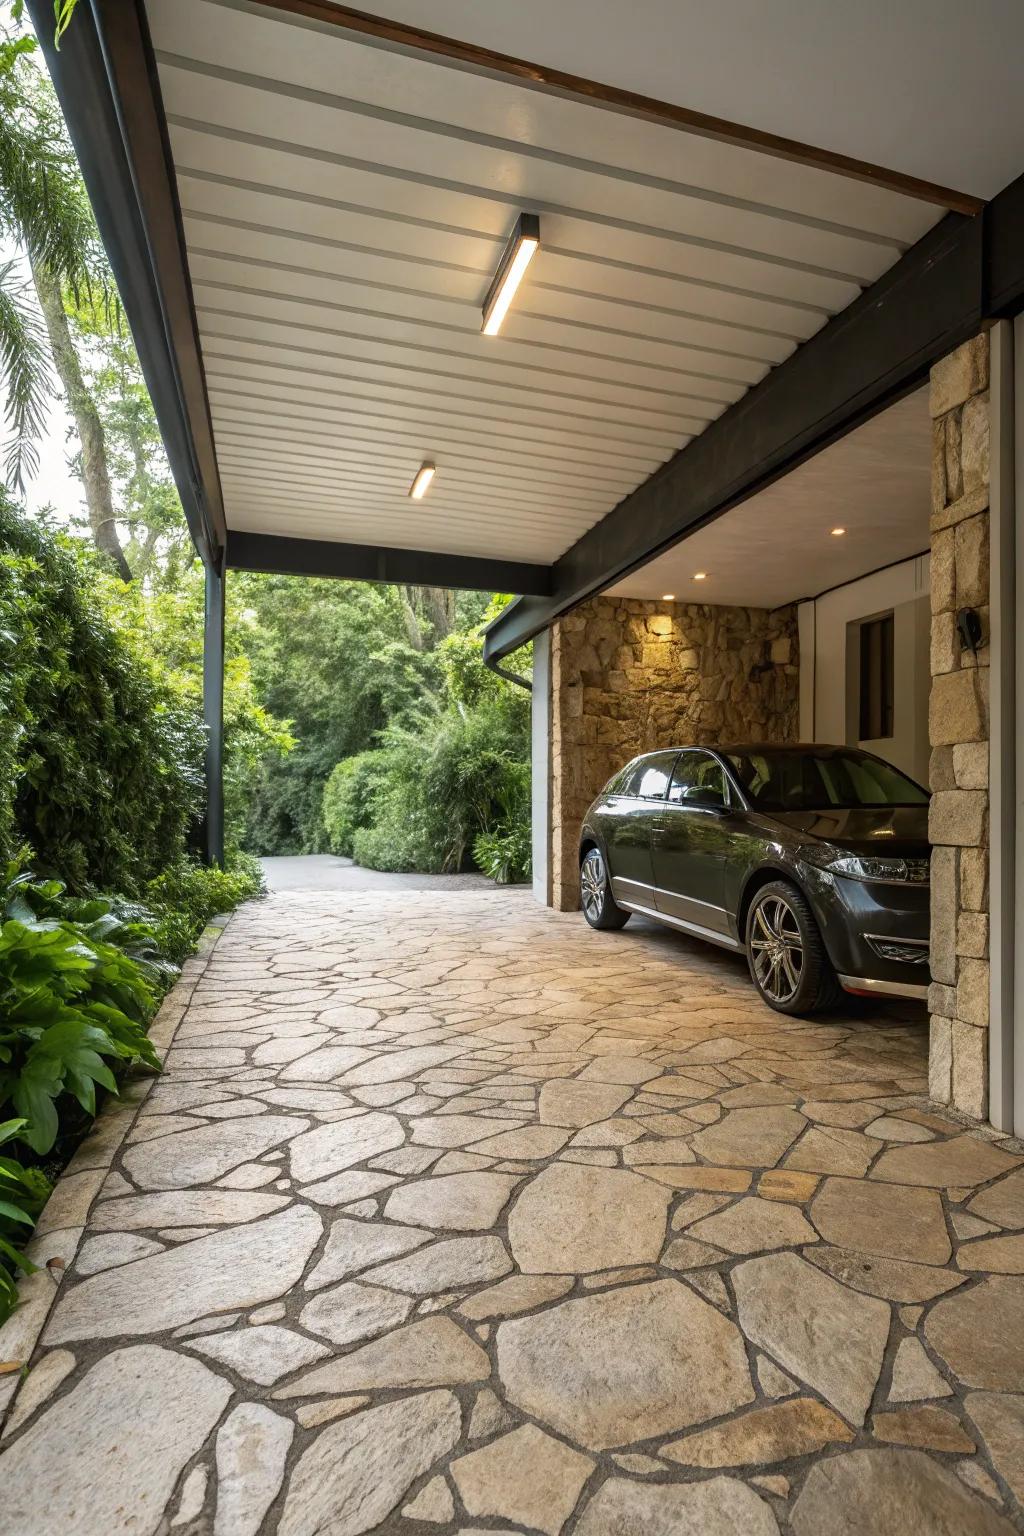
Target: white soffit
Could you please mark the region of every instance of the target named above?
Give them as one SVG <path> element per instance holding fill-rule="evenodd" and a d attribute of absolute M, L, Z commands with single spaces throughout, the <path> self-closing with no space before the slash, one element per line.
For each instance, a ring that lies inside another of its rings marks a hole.
<path fill-rule="evenodd" d="M 774 608 L 810 596 L 926 551 L 929 543 L 931 432 L 927 390 L 922 388 L 609 589 L 613 595 L 659 599 L 671 592 L 678 601 Z M 831 534 L 834 527 L 846 528 L 842 537 Z M 694 573 L 703 571 L 707 579 L 694 581 Z"/>
<path fill-rule="evenodd" d="M 1021 88 L 1021 61 L 1024 50 L 1024 8 L 1018 0 L 752 0 L 532 0 L 506 4 L 474 0 L 388 0 L 388 18 L 781 136 L 989 199 L 1024 171 L 1024 92 Z"/>
<path fill-rule="evenodd" d="M 336 28 L 234 0 L 148 0 L 174 159 L 229 528 L 548 563 L 554 560 L 658 467 L 880 275 L 943 214 L 941 209 L 895 192 L 375 45 Z M 521 209 L 541 214 L 542 244 L 498 338 L 480 336 L 480 308 L 506 237 Z M 406 498 L 414 472 L 426 458 L 437 464 L 437 478 L 422 503 Z M 545 31 L 524 28 L 520 51 L 537 53 Z"/>

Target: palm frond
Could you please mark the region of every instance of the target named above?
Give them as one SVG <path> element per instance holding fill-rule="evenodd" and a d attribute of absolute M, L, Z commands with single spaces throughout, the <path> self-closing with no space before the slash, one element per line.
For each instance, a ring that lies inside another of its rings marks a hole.
<path fill-rule="evenodd" d="M 15 262 L 0 265 L 0 384 L 6 397 L 5 422 L 13 437 L 4 457 L 4 479 L 18 493 L 24 492 L 26 476 L 31 477 L 38 466 L 37 440 L 45 424 L 47 403 L 53 387 L 43 324 L 29 283 L 19 276 Z"/>
<path fill-rule="evenodd" d="M 0 43 L 0 228 L 23 244 L 34 261 L 43 262 L 76 297 L 96 284 L 103 291 L 113 286 L 92 212 L 52 86 L 36 66 L 23 40 Z"/>

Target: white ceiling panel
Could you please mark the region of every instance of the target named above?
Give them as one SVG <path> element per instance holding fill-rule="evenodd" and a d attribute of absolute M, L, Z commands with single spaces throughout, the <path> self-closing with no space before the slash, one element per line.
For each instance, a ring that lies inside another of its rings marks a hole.
<path fill-rule="evenodd" d="M 609 590 L 616 595 L 658 599 L 671 592 L 679 601 L 773 607 L 807 597 L 928 550 L 931 476 L 931 424 L 926 390 L 919 390 L 638 570 Z M 838 537 L 831 532 L 837 527 L 846 530 Z M 706 578 L 693 580 L 701 570 Z"/>
<path fill-rule="evenodd" d="M 497 79 L 240 0 L 147 0 L 177 179 L 228 527 L 545 562 L 558 555 L 875 280 L 941 216 L 942 208 L 875 184 Z M 498 338 L 480 335 L 480 309 L 506 238 L 520 210 L 541 215 L 541 246 Z M 407 488 L 424 458 L 439 466 L 425 500 L 411 504 Z"/>
<path fill-rule="evenodd" d="M 1020 87 L 1020 63 L 1024 50 L 1024 7 L 1016 0 L 875 0 L 713 0 L 517 0 L 516 5 L 481 4 L 479 0 L 389 0 L 385 14 L 394 20 L 893 169 L 988 199 L 1020 173 L 1024 128 L 1024 94 Z"/>

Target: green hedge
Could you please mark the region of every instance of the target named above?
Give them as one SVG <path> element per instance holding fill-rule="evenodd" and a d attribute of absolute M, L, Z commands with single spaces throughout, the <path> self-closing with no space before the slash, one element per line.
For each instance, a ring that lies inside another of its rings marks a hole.
<path fill-rule="evenodd" d="M 73 892 L 99 888 L 134 896 L 183 853 L 188 825 L 201 806 L 203 739 L 202 722 L 120 630 L 105 599 L 111 581 L 80 541 L 57 534 L 21 516 L 0 491 L 0 865 L 28 844 L 37 873 L 58 875 Z"/>

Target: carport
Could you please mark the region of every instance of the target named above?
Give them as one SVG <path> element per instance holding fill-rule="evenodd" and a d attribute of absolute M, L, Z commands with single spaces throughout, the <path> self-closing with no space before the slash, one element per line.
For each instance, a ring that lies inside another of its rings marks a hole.
<path fill-rule="evenodd" d="M 1014 669 L 1013 318 L 1024 302 L 1024 189 L 1014 157 L 1020 100 L 1006 71 L 1017 15 L 963 43 L 969 17 L 912 10 L 897 36 L 882 6 L 871 6 L 856 34 L 792 1 L 784 18 L 650 4 L 641 18 L 609 8 L 598 27 L 583 2 L 474 17 L 471 40 L 453 0 L 383 18 L 317 0 L 91 0 L 49 61 L 82 161 L 207 577 L 208 838 L 213 859 L 223 843 L 220 759 L 224 581 L 231 568 L 486 587 L 523 594 L 487 636 L 494 664 L 539 636 L 538 718 L 551 717 L 536 813 L 546 839 L 564 824 L 550 788 L 560 761 L 563 642 L 588 621 L 580 603 L 619 601 L 657 637 L 660 602 L 687 577 L 744 546 L 744 517 L 798 539 L 784 481 L 855 430 L 881 432 L 930 380 L 931 730 L 933 757 L 936 922 L 945 936 L 932 1000 L 934 1093 L 1008 1128 L 1024 1102 L 1014 1083 L 1015 978 L 1018 764 Z M 818 698 L 797 620 L 748 620 L 742 668 L 763 667 L 756 706 L 788 730 Z M 540 247 L 499 336 L 481 335 L 481 310 L 520 216 L 539 219 Z M 950 629 L 965 606 L 987 624 L 991 710 L 981 668 L 966 663 Z M 904 559 L 904 546 L 882 522 L 878 566 Z M 425 465 L 436 473 L 421 501 L 407 495 Z M 49 5 L 32 0 L 40 35 L 51 32 Z M 682 650 L 719 649 L 720 626 Z M 812 580 L 784 600 L 819 598 L 826 588 Z M 736 594 L 721 607 L 776 612 Z M 992 421 L 993 467 L 979 445 Z M 937 67 L 920 67 L 925 38 Z"/>

